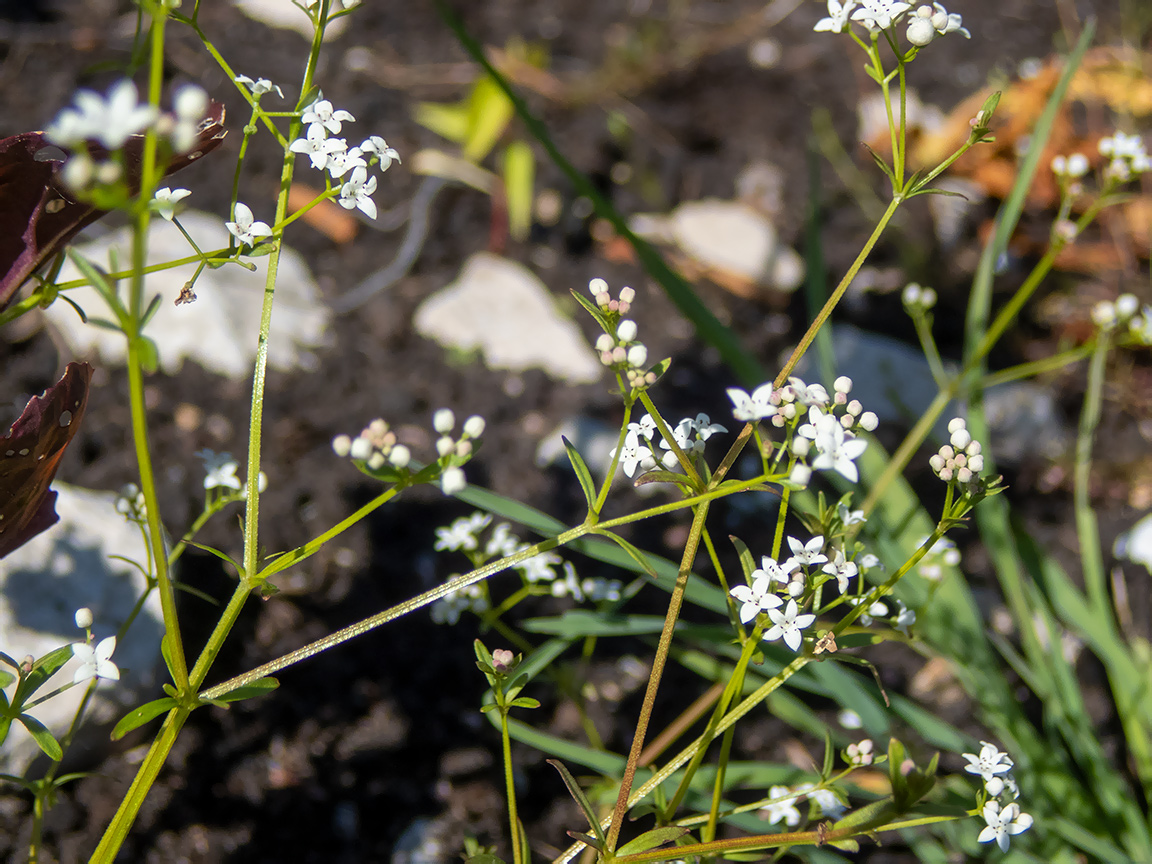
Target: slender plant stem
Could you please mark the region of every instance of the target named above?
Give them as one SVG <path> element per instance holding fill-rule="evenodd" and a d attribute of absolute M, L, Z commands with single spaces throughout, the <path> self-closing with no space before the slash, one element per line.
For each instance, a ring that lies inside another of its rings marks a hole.
<path fill-rule="evenodd" d="M 515 788 L 507 710 L 501 709 L 501 729 L 503 760 L 510 827 L 510 839 L 512 846 L 514 864 L 524 864 L 522 855 L 521 828 L 518 816 L 516 792 Z"/>

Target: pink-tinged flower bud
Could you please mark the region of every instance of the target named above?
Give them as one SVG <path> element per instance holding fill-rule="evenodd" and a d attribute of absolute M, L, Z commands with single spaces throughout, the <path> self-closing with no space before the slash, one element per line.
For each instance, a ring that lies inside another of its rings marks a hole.
<path fill-rule="evenodd" d="M 615 341 L 611 335 L 603 332 L 597 339 L 595 345 L 596 350 L 603 354 L 611 351 L 615 346 Z"/>
<path fill-rule="evenodd" d="M 969 483 L 972 479 L 972 473 L 970 469 L 966 467 L 958 467 L 956 474 L 957 480 L 962 483 Z"/>
<path fill-rule="evenodd" d="M 930 466 L 935 474 L 940 474 L 946 464 L 946 460 L 938 453 L 931 455 L 929 462 Z"/>
<path fill-rule="evenodd" d="M 514 665 L 515 657 L 512 651 L 505 649 L 497 649 L 492 652 L 493 664 L 494 669 L 498 672 L 506 672 Z"/>
<path fill-rule="evenodd" d="M 622 303 L 631 304 L 635 298 L 635 289 L 626 286 L 621 289 L 619 293 L 619 298 Z"/>
<path fill-rule="evenodd" d="M 473 446 L 471 441 L 467 439 L 462 439 L 456 443 L 454 450 L 455 455 L 461 458 L 467 458 L 471 456 L 473 450 Z"/>
<path fill-rule="evenodd" d="M 878 417 L 874 412 L 868 411 L 860 415 L 859 422 L 860 427 L 866 431 L 871 432 L 875 430 L 878 426 Z"/>
<path fill-rule="evenodd" d="M 846 412 L 854 417 L 858 417 L 863 411 L 862 405 L 859 400 L 853 400 L 847 403 Z"/>
<path fill-rule="evenodd" d="M 968 468 L 973 472 L 977 474 L 981 473 L 984 469 L 984 457 L 981 455 L 974 455 L 969 457 L 968 462 Z"/>

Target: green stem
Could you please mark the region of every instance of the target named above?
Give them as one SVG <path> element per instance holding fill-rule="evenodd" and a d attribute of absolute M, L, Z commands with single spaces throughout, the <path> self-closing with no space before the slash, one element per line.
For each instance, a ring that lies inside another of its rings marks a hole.
<path fill-rule="evenodd" d="M 1080 420 L 1075 450 L 1074 487 L 1074 509 L 1085 587 L 1091 606 L 1098 615 L 1110 616 L 1109 599 L 1097 520 L 1091 504 L 1091 484 L 1092 448 L 1095 432 L 1101 416 L 1102 396 L 1107 357 L 1111 346 L 1111 331 L 1101 330 L 1089 367 L 1087 388 Z"/>
<path fill-rule="evenodd" d="M 524 864 L 522 854 L 521 830 L 518 817 L 516 793 L 515 789 L 507 711 L 501 710 L 501 725 L 503 760 L 510 827 L 510 838 L 512 846 L 514 864 Z"/>
<path fill-rule="evenodd" d="M 672 593 L 664 624 L 653 660 L 652 668 L 614 810 L 607 835 L 607 849 L 614 852 L 628 807 L 628 801 L 661 678 L 671 646 L 673 635 L 689 577 L 696 557 L 701 535 L 709 508 L 708 502 L 695 509 L 694 518 L 682 557 L 675 587 Z"/>

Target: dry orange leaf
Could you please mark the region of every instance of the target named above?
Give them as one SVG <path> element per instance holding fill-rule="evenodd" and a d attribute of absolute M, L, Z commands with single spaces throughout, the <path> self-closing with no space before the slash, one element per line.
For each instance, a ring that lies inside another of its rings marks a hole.
<path fill-rule="evenodd" d="M 301 219 L 337 244 L 345 244 L 354 239 L 358 231 L 359 226 L 355 217 L 331 200 L 325 200 L 305 213 Z M 294 183 L 289 190 L 288 209 L 293 213 L 302 209 L 324 192 L 304 184 Z"/>

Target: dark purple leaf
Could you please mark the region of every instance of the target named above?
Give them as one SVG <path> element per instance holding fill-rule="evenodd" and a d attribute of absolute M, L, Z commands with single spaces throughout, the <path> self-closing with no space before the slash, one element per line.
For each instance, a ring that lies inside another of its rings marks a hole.
<path fill-rule="evenodd" d="M 88 363 L 69 363 L 61 380 L 40 396 L 31 399 L 7 436 L 0 441 L 0 559 L 58 521 L 54 506 L 57 494 L 49 488 L 54 478 L 62 455 L 79 426 L 86 407 L 89 385 L 93 370 Z"/>

